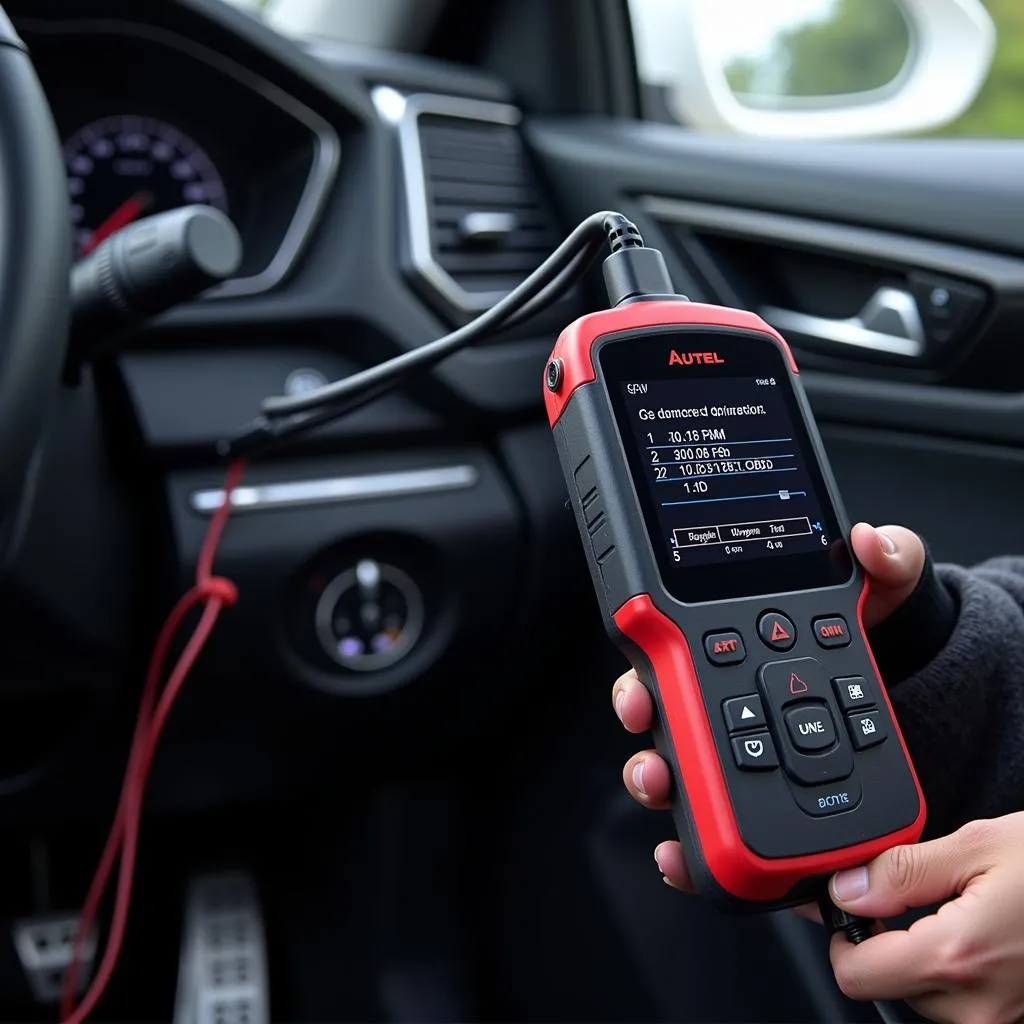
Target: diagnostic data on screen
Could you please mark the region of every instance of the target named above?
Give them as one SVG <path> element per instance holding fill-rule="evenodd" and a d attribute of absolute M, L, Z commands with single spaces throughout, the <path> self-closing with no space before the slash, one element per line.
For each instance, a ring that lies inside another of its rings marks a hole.
<path fill-rule="evenodd" d="M 822 509 L 827 497 L 818 493 L 808 462 L 812 449 L 802 424 L 790 414 L 785 391 L 789 381 L 771 376 L 691 380 L 620 381 L 634 449 L 630 454 L 647 488 L 657 522 L 647 524 L 655 543 L 660 539 L 680 567 L 820 551 L 832 542 Z"/>

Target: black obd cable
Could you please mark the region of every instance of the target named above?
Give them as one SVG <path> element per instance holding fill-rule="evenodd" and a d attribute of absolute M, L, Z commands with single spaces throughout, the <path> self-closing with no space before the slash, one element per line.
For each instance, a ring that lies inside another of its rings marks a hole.
<path fill-rule="evenodd" d="M 415 373 L 426 370 L 459 351 L 529 318 L 555 301 L 583 276 L 604 245 L 608 244 L 612 253 L 605 261 L 605 278 L 616 294 L 634 288 L 653 286 L 656 292 L 671 292 L 670 278 L 660 251 L 645 247 L 638 228 L 620 212 L 602 211 L 583 220 L 539 267 L 496 304 L 465 325 L 440 338 L 340 380 L 298 396 L 267 398 L 262 404 L 260 416 L 236 437 L 219 445 L 220 453 L 231 458 L 255 455 L 284 440 L 344 416 L 384 395 Z"/>

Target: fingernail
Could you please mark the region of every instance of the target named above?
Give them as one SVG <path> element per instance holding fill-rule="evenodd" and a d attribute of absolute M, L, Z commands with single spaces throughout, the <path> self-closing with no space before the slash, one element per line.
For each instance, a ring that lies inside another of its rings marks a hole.
<path fill-rule="evenodd" d="M 880 543 L 885 553 L 889 555 L 895 554 L 897 549 L 895 542 L 885 533 L 879 530 L 876 531 Z"/>
<path fill-rule="evenodd" d="M 622 710 L 625 699 L 625 693 L 623 689 L 621 689 L 614 695 L 614 708 L 616 713 L 620 720 L 622 719 Z"/>
<path fill-rule="evenodd" d="M 642 795 L 647 796 L 643 784 L 644 762 L 642 759 L 636 762 L 632 770 L 632 782 L 637 791 Z"/>
<path fill-rule="evenodd" d="M 834 876 L 832 882 L 833 893 L 840 900 L 846 902 L 854 900 L 864 896 L 868 891 L 869 882 L 868 871 L 866 866 L 854 869 L 842 871 Z"/>
<path fill-rule="evenodd" d="M 654 854 L 654 858 L 659 871 L 661 873 L 663 883 L 678 891 L 678 887 L 669 878 L 660 861 L 660 857 L 663 847 L 667 844 L 660 844 L 655 849 Z"/>

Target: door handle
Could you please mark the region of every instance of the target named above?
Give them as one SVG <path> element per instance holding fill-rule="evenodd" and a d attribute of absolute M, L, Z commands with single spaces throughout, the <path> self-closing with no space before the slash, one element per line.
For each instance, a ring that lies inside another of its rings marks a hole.
<path fill-rule="evenodd" d="M 926 335 L 916 301 L 909 292 L 894 287 L 880 287 L 857 315 L 849 318 L 827 318 L 772 306 L 761 307 L 760 316 L 782 333 L 797 334 L 826 348 L 852 348 L 914 359 L 922 358 L 926 349 Z"/>

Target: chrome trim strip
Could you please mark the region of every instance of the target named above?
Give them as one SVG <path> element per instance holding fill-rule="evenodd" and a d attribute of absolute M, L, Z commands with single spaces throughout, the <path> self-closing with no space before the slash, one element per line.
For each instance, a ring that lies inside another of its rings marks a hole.
<path fill-rule="evenodd" d="M 472 464 L 441 467 L 308 480 L 240 486 L 232 494 L 231 506 L 234 512 L 246 512 L 344 502 L 377 498 L 387 498 L 470 488 L 479 480 L 479 471 Z M 209 516 L 224 503 L 224 492 L 221 488 L 194 491 L 188 500 L 194 512 Z"/>
<path fill-rule="evenodd" d="M 54 21 L 29 18 L 18 20 L 24 32 L 60 36 L 89 35 L 119 35 L 145 39 L 178 51 L 223 73 L 274 105 L 310 130 L 313 136 L 314 151 L 309 174 L 292 218 L 277 251 L 263 270 L 247 277 L 231 279 L 206 291 L 200 298 L 213 299 L 258 295 L 276 287 L 289 272 L 312 235 L 337 175 L 340 164 L 341 145 L 338 134 L 327 121 L 275 85 L 216 52 L 165 29 L 114 19 L 70 19 Z"/>
<path fill-rule="evenodd" d="M 419 116 L 427 114 L 515 127 L 521 120 L 521 111 L 512 105 L 452 96 L 429 94 L 402 95 L 391 87 L 379 86 L 372 91 L 372 99 L 383 121 L 396 127 L 399 144 L 407 209 L 409 251 L 413 268 L 421 278 L 457 309 L 467 313 L 483 312 L 505 297 L 506 292 L 469 293 L 437 262 L 431 246 L 429 208 L 426 189 L 426 175 L 418 127 Z"/>

